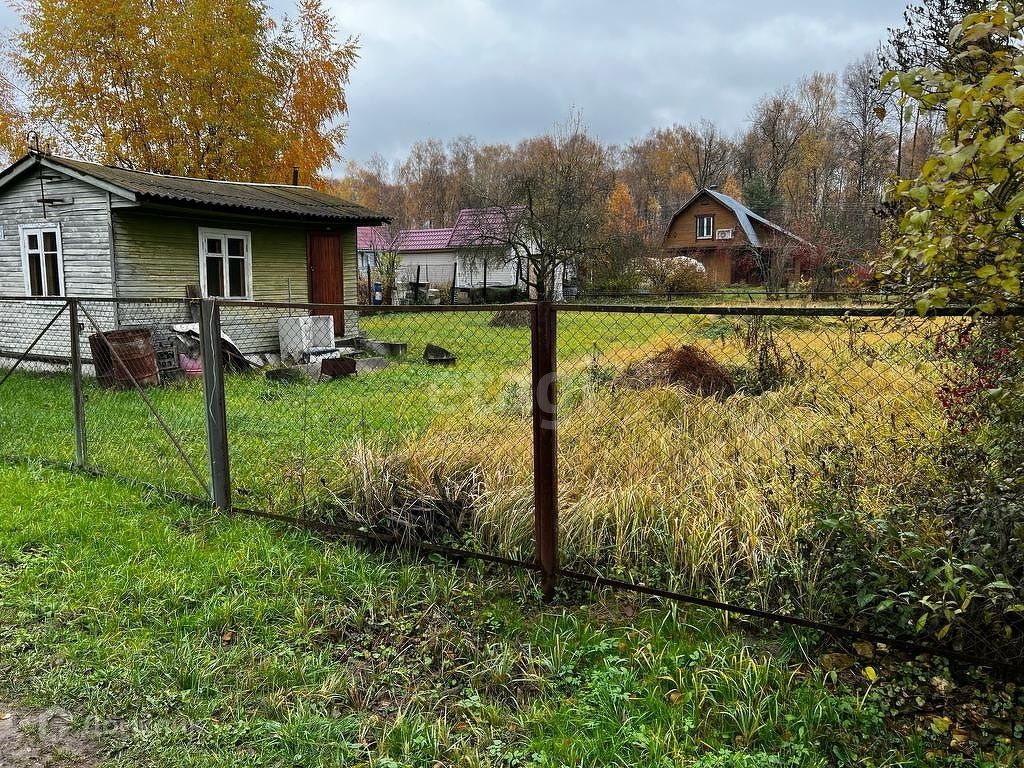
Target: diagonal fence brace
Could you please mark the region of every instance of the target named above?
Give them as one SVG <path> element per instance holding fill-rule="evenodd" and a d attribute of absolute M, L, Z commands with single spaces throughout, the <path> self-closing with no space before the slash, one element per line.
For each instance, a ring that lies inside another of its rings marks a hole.
<path fill-rule="evenodd" d="M 170 441 L 180 457 L 208 498 L 210 494 L 210 487 L 194 464 L 187 455 L 182 445 L 169 426 L 159 413 L 141 385 L 136 379 L 128 367 L 124 365 L 124 360 L 113 346 L 106 339 L 101 328 L 83 304 L 79 304 L 79 308 L 103 341 L 104 345 L 113 358 L 125 371 L 150 412 Z"/>

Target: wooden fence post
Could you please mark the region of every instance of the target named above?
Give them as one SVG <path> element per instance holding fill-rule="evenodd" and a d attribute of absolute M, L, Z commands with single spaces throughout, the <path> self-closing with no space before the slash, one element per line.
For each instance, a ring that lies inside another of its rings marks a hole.
<path fill-rule="evenodd" d="M 81 351 L 81 334 L 82 326 L 79 319 L 78 304 L 78 299 L 68 299 L 70 338 L 70 360 L 72 377 L 74 422 L 75 434 L 76 455 L 75 464 L 80 468 L 85 468 L 88 463 L 88 449 L 85 404 L 85 397 L 83 387 Z"/>
<path fill-rule="evenodd" d="M 214 299 L 202 299 L 200 307 L 200 354 L 202 366 L 206 424 L 212 499 L 214 506 L 222 512 L 231 512 L 231 491 L 229 453 L 224 380 L 225 367 L 221 337 L 220 308 Z"/>
<path fill-rule="evenodd" d="M 542 571 L 542 588 L 545 601 L 551 601 L 554 597 L 558 567 L 557 413 L 556 386 L 557 362 L 557 319 L 553 304 L 549 301 L 539 301 L 533 306 L 531 327 L 532 333 L 533 435 L 534 460 L 535 546 L 535 561 Z"/>

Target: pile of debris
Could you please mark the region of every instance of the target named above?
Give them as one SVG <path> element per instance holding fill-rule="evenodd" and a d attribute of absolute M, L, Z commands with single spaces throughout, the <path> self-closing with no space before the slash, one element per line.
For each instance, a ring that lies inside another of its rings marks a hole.
<path fill-rule="evenodd" d="M 702 348 L 691 345 L 682 345 L 678 347 L 669 347 L 646 359 L 628 366 L 614 381 L 615 386 L 633 389 L 642 389 L 667 386 L 678 387 L 694 394 L 722 399 L 736 393 L 735 383 L 727 370 Z"/>

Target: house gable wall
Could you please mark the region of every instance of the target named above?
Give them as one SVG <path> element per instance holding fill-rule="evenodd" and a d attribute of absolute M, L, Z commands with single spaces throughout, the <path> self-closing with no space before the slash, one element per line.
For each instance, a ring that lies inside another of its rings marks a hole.
<path fill-rule="evenodd" d="M 21 252 L 20 225 L 59 224 L 61 229 L 65 294 L 79 296 L 109 296 L 112 292 L 109 240 L 109 210 L 107 193 L 78 180 L 47 170 L 45 176 L 44 186 L 46 199 L 63 199 L 61 203 L 47 205 L 44 217 L 38 174 L 29 173 L 0 190 L 0 225 L 3 229 L 3 236 L 0 240 L 0 296 L 23 296 L 26 292 Z"/>
<path fill-rule="evenodd" d="M 746 246 L 749 242 L 736 216 L 729 208 L 705 194 L 689 207 L 674 217 L 665 236 L 663 247 L 669 249 L 716 248 L 723 245 L 732 246 Z M 714 230 L 734 228 L 734 238 L 727 241 L 696 239 L 696 221 L 698 216 L 709 214 L 714 215 Z"/>
<path fill-rule="evenodd" d="M 61 199 L 60 203 L 47 205 L 44 217 L 38 173 L 28 173 L 5 186 L 0 192 L 0 226 L 4 230 L 0 242 L 0 363 L 24 353 L 62 306 L 60 300 L 4 301 L 2 297 L 21 297 L 27 294 L 21 251 L 21 225 L 60 224 L 65 295 L 85 297 L 107 297 L 112 293 L 109 241 L 109 207 L 107 193 L 66 175 L 47 170 L 43 184 L 46 199 Z M 32 350 L 32 354 L 67 359 L 70 354 L 70 328 L 68 314 L 64 311 Z M 113 310 L 110 305 L 94 304 L 88 309 L 93 318 L 105 328 L 113 323 Z M 83 318 L 88 330 L 90 322 Z"/>

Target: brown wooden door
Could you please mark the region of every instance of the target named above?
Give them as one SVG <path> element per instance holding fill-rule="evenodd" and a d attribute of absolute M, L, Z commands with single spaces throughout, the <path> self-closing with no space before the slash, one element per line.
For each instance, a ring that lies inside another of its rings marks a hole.
<path fill-rule="evenodd" d="M 341 235 L 335 232 L 312 232 L 308 239 L 308 268 L 310 303 L 318 304 L 338 305 L 344 303 L 343 270 Z M 316 314 L 331 314 L 334 318 L 335 335 L 344 334 L 344 312 L 336 307 L 316 308 Z"/>

